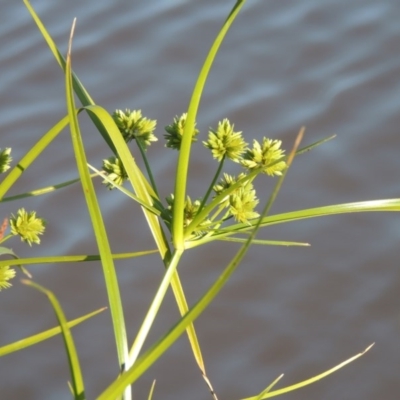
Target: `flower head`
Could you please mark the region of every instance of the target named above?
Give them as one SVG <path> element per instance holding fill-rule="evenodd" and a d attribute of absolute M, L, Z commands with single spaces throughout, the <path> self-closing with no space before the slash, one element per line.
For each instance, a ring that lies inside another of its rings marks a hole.
<path fill-rule="evenodd" d="M 187 117 L 187 113 L 183 113 L 180 117 L 176 116 L 174 119 L 172 124 L 165 127 L 165 131 L 168 133 L 164 135 L 166 141 L 166 147 L 178 150 L 180 149 L 182 139 L 186 122 Z M 200 130 L 194 129 L 192 137 L 192 143 L 197 141 L 196 137 Z"/>
<path fill-rule="evenodd" d="M 219 195 L 228 189 L 246 176 L 246 173 L 241 173 L 236 177 L 230 175 L 226 173 L 224 173 L 222 178 L 218 184 L 214 185 L 213 189 L 217 196 Z M 234 194 L 239 192 L 242 188 L 245 190 L 252 190 L 253 186 L 251 182 L 247 180 L 243 185 L 239 187 L 224 198 L 221 203 L 222 205 L 227 206 L 229 205 L 229 197 Z"/>
<path fill-rule="evenodd" d="M 235 162 L 239 162 L 247 146 L 247 145 L 242 136 L 242 132 L 235 132 L 233 123 L 232 126 L 227 118 L 220 122 L 219 121 L 217 130 L 210 130 L 208 140 L 202 143 L 210 149 L 214 158 L 221 161 L 225 156 Z"/>
<path fill-rule="evenodd" d="M 45 221 L 41 218 L 36 217 L 36 211 L 26 212 L 24 208 L 18 209 L 17 216 L 14 216 L 12 213 L 10 220 L 11 234 L 16 235 L 20 235 L 22 241 L 27 242 L 31 247 L 32 243 L 40 244 L 40 240 L 39 235 L 43 234 L 45 230 Z"/>
<path fill-rule="evenodd" d="M 11 148 L 6 148 L 3 150 L 0 149 L 0 173 L 4 173 L 5 172 L 10 168 L 10 164 L 12 160 L 11 155 L 10 157 L 11 152 Z"/>
<path fill-rule="evenodd" d="M 119 158 L 112 156 L 107 159 L 103 160 L 103 169 L 111 180 L 118 185 L 122 185 L 128 178 L 126 171 L 123 164 Z M 102 181 L 110 190 L 114 188 L 112 184 L 106 180 Z"/>
<path fill-rule="evenodd" d="M 249 219 L 257 218 L 260 215 L 254 211 L 255 208 L 260 201 L 257 199 L 255 190 L 246 190 L 245 188 L 241 188 L 241 189 L 230 196 L 229 195 L 230 212 L 233 216 L 238 222 L 248 222 Z"/>
<path fill-rule="evenodd" d="M 8 266 L 1 266 L 0 269 L 0 291 L 11 286 L 13 285 L 7 281 L 15 277 L 16 271 Z"/>
<path fill-rule="evenodd" d="M 127 143 L 134 139 L 139 140 L 142 145 L 143 143 L 144 149 L 148 146 L 153 142 L 158 140 L 153 133 L 155 129 L 156 125 L 156 120 L 151 120 L 147 118 L 142 116 L 141 110 L 137 110 L 131 111 L 130 109 L 126 109 L 124 113 L 122 110 L 116 110 L 112 116 L 115 122 Z"/>
<path fill-rule="evenodd" d="M 187 228 L 197 214 L 199 210 L 202 200 L 198 199 L 193 202 L 188 195 L 185 202 L 184 211 L 184 227 Z M 172 218 L 172 212 L 174 205 L 174 195 L 172 194 L 166 198 L 166 200 L 169 206 L 168 209 L 170 212 Z M 193 236 L 197 237 L 202 235 L 205 233 L 203 228 L 203 230 L 197 230 L 193 232 Z M 206 219 L 200 223 L 198 227 L 209 225 L 210 221 Z"/>
<path fill-rule="evenodd" d="M 278 176 L 282 175 L 282 171 L 286 169 L 287 165 L 283 159 L 285 151 L 280 148 L 282 142 L 279 140 L 268 139 L 264 137 L 261 145 L 257 140 L 254 140 L 253 147 L 252 149 L 247 149 L 240 163 L 246 168 L 251 169 L 261 168 L 264 173 L 270 176 L 278 175 Z"/>

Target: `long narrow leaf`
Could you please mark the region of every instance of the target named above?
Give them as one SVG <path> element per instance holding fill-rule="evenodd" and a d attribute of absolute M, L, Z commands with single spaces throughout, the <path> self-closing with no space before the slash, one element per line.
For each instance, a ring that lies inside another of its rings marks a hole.
<path fill-rule="evenodd" d="M 25 259 L 20 258 L 12 260 L 0 260 L 0 267 L 6 266 L 23 265 L 46 264 L 65 263 L 88 262 L 93 261 L 97 261 L 101 260 L 101 255 L 64 255 L 62 256 L 50 256 L 46 257 L 24 258 Z M 111 254 L 111 257 L 115 260 L 119 259 L 134 258 L 156 253 L 159 251 L 154 249 L 152 250 L 146 250 L 138 252 L 124 253 Z"/>
<path fill-rule="evenodd" d="M 194 132 L 196 117 L 202 94 L 210 69 L 220 46 L 226 34 L 246 0 L 238 0 L 223 25 L 209 51 L 196 82 L 194 88 L 190 101 L 180 149 L 177 168 L 175 181 L 174 200 L 173 221 L 172 225 L 174 246 L 177 250 L 184 249 L 183 220 L 183 213 L 186 195 L 186 188 L 193 132 Z"/>
<path fill-rule="evenodd" d="M 265 206 L 258 223 L 253 227 L 248 239 L 241 247 L 232 260 L 212 286 L 195 305 L 180 320 L 168 333 L 155 344 L 141 357 L 137 361 L 131 368 L 118 377 L 98 398 L 98 400 L 107 400 L 116 397 L 122 393 L 127 385 L 133 384 L 179 337 L 184 331 L 187 325 L 197 318 L 217 295 L 236 269 L 247 252 L 260 227 L 261 221 L 270 208 L 278 191 L 274 191 L 275 195 L 270 198 Z M 288 159 L 288 167 L 289 167 L 295 155 L 301 136 L 300 132 L 298 139 Z M 284 173 L 275 186 L 279 189 L 286 174 L 286 173 Z M 164 279 L 169 279 L 165 274 Z"/>
<path fill-rule="evenodd" d="M 117 151 L 126 171 L 130 181 L 138 198 L 150 207 L 152 207 L 154 199 L 159 200 L 139 168 L 136 163 L 129 149 L 113 119 L 107 111 L 98 105 L 85 107 L 89 114 L 94 114 L 103 127 Z M 166 248 L 167 242 L 163 233 L 157 216 L 152 213 L 144 212 L 148 223 L 155 238 L 157 246 L 162 245 Z M 163 254 L 165 254 L 165 250 L 163 250 Z"/>
<path fill-rule="evenodd" d="M 38 27 L 54 56 L 56 60 L 64 72 L 66 71 L 66 61 L 53 40 L 47 31 L 44 25 L 30 4 L 28 0 L 23 0 L 24 3 Z M 73 87 L 78 97 L 84 106 L 85 105 L 94 104 L 94 102 L 75 74 L 72 72 Z"/>
<path fill-rule="evenodd" d="M 41 21 L 33 9 L 30 5 L 28 0 L 24 0 L 24 2 L 45 39 L 57 61 L 63 70 L 65 70 L 65 60 Z M 150 225 L 162 258 L 165 265 L 168 265 L 170 254 L 168 247 L 165 245 L 166 241 L 159 234 L 157 226 L 158 222 L 154 219 L 150 219 Z M 179 309 L 182 315 L 187 311 L 188 307 L 178 275 L 176 273 L 172 279 L 171 284 Z M 73 72 L 72 76 L 73 86 L 75 91 L 82 104 L 85 106 L 94 104 L 94 102 L 82 84 Z M 200 350 L 194 328 L 191 324 L 188 328 L 188 336 L 196 359 L 203 371 L 204 367 Z M 119 155 L 103 125 L 95 115 L 89 113 L 89 115 L 106 142 L 116 155 Z M 146 218 L 149 218 L 148 212 L 144 211 Z"/>
<path fill-rule="evenodd" d="M 256 226 L 253 230 L 252 234 L 244 245 L 240 249 L 233 259 L 220 276 L 211 287 L 195 305 L 180 320 L 168 333 L 155 344 L 141 357 L 137 361 L 131 368 L 124 373 L 107 388 L 98 398 L 98 400 L 106 400 L 117 397 L 124 389 L 128 385 L 133 383 L 161 356 L 179 337 L 185 330 L 187 326 L 197 318 L 211 302 L 229 279 L 232 274 L 236 269 L 242 260 L 255 236 L 258 227 Z"/>
<path fill-rule="evenodd" d="M 152 208 L 155 200 L 159 200 L 156 194 L 138 167 L 130 152 L 117 127 L 108 112 L 99 106 L 87 106 L 88 113 L 94 113 L 98 121 L 103 125 L 103 129 L 107 132 L 122 161 L 129 178 L 137 197 L 145 207 L 142 208 L 165 267 L 168 267 L 171 255 L 168 242 L 162 229 L 158 218 L 152 211 L 147 210 Z M 171 285 L 181 316 L 187 312 L 188 307 L 180 280 L 178 274 L 174 273 L 171 281 Z M 187 333 L 196 360 L 200 368 L 204 373 L 204 364 L 196 334 L 193 325 L 189 325 Z"/>
<path fill-rule="evenodd" d="M 319 207 L 289 212 L 268 216 L 262 219 L 261 226 L 265 227 L 273 225 L 291 222 L 317 217 L 322 217 L 326 216 L 360 212 L 396 212 L 400 211 L 400 198 L 398 199 L 387 199 L 368 201 L 341 204 Z M 252 229 L 246 224 L 236 224 L 226 228 L 222 228 L 215 234 L 215 238 L 226 236 L 242 232 L 245 232 Z"/>
<path fill-rule="evenodd" d="M 276 378 L 271 384 L 258 395 L 255 400 L 262 400 L 264 395 L 268 393 L 278 382 L 284 375 L 285 374 L 282 374 Z"/>
<path fill-rule="evenodd" d="M 213 235 L 215 236 L 209 236 L 204 239 L 200 239 L 195 241 L 190 241 L 185 244 L 185 248 L 188 249 L 194 248 L 216 240 L 231 242 L 238 243 L 243 243 L 248 239 L 244 238 L 233 238 L 229 236 L 219 236 Z M 259 245 L 282 246 L 310 246 L 310 243 L 298 242 L 292 242 L 284 241 L 268 240 L 256 239 L 252 241 L 252 245 Z"/>
<path fill-rule="evenodd" d="M 44 25 L 30 4 L 28 0 L 23 0 L 25 5 L 27 8 L 38 27 L 48 45 L 56 60 L 65 73 L 66 67 L 66 61 L 53 40 L 47 31 Z M 72 76 L 73 88 L 83 106 L 86 106 L 95 104 L 88 92 L 75 74 L 71 70 Z M 116 154 L 115 148 L 113 146 L 107 134 L 108 133 L 103 130 L 102 126 L 96 118 L 95 116 L 91 115 L 90 117 L 105 141 L 112 151 Z"/>
<path fill-rule="evenodd" d="M 126 189 L 122 186 L 117 184 L 107 175 L 89 164 L 88 163 L 88 167 L 92 170 L 95 171 L 97 175 L 102 177 L 105 180 L 110 183 L 113 187 L 132 199 L 146 209 L 155 215 L 159 216 L 161 215 L 161 211 L 150 205 L 134 194 Z"/>
<path fill-rule="evenodd" d="M 229 279 L 238 266 L 241 260 L 244 256 L 250 244 L 252 237 L 249 237 L 248 241 L 239 251 L 217 280 L 198 302 L 180 320 L 170 331 L 137 360 L 133 367 L 132 367 L 120 376 L 98 397 L 98 400 L 106 400 L 114 398 L 121 394 L 127 385 L 132 384 L 173 344 L 185 330 L 187 326 L 195 320 L 199 316 L 215 297 Z"/>
<path fill-rule="evenodd" d="M 342 368 L 346 365 L 354 361 L 363 355 L 370 350 L 373 344 L 369 345 L 364 351 L 356 355 L 334 367 L 316 376 L 306 380 L 290 386 L 264 394 L 260 399 L 265 399 L 275 397 L 280 395 L 300 388 L 311 384 L 325 377 Z M 253 396 L 255 397 L 250 397 L 242 400 L 258 400 L 260 396 Z"/>
<path fill-rule="evenodd" d="M 66 319 L 63 311 L 57 299 L 51 291 L 29 280 L 23 280 L 22 283 L 33 287 L 46 295 L 51 303 L 56 314 L 58 322 L 59 322 L 67 353 L 71 376 L 73 392 L 76 400 L 81 400 L 85 399 L 84 386 L 80 365 L 79 360 L 72 336 Z"/>
<path fill-rule="evenodd" d="M 29 192 L 23 193 L 17 195 L 5 197 L 4 198 L 0 200 L 0 202 L 5 202 L 10 201 L 19 200 L 23 198 L 32 197 L 38 196 L 50 193 L 63 188 L 74 184 L 80 182 L 80 178 L 78 178 L 71 180 L 67 181 L 57 184 L 38 189 L 33 190 Z M 97 174 L 92 174 L 91 177 L 97 176 Z"/>
<path fill-rule="evenodd" d="M 335 138 L 336 136 L 337 135 L 333 135 L 329 137 L 328 137 L 313 143 L 312 144 L 299 149 L 298 151 L 297 149 L 296 156 L 297 156 L 304 153 L 309 151 Z"/>
<path fill-rule="evenodd" d="M 119 363 L 121 370 L 126 365 L 127 357 L 127 341 L 123 310 L 117 278 L 110 247 L 100 209 L 88 170 L 86 157 L 75 110 L 74 98 L 72 86 L 71 67 L 71 50 L 72 34 L 71 36 L 68 51 L 66 70 L 66 98 L 68 114 L 70 119 L 71 136 L 79 173 L 85 198 L 92 223 L 98 248 L 100 253 L 106 285 L 113 325 Z"/>
<path fill-rule="evenodd" d="M 26 338 L 25 338 L 4 346 L 0 347 L 0 357 L 23 349 L 31 346 L 41 342 L 61 333 L 61 327 L 59 326 L 34 335 Z M 68 328 L 71 328 L 98 314 L 108 308 L 104 307 L 100 309 L 68 322 L 67 323 Z"/>

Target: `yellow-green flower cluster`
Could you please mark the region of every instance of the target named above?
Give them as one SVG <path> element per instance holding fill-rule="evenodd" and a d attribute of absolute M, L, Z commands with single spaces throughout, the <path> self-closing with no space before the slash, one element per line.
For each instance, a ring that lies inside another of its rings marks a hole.
<path fill-rule="evenodd" d="M 139 140 L 142 145 L 143 143 L 144 149 L 148 146 L 153 142 L 158 140 L 153 133 L 156 127 L 156 120 L 151 120 L 147 118 L 142 116 L 141 110 L 137 110 L 131 111 L 130 109 L 126 109 L 125 112 L 121 110 L 116 110 L 112 116 L 115 122 L 127 143 L 134 139 Z"/>
<path fill-rule="evenodd" d="M 214 185 L 213 189 L 217 196 L 218 195 L 219 195 L 228 189 L 246 176 L 246 174 L 242 173 L 241 173 L 236 177 L 233 176 L 226 173 L 224 173 L 222 178 L 219 182 L 218 184 Z M 222 201 L 220 204 L 227 206 L 229 205 L 229 195 L 227 195 Z M 246 186 L 250 191 L 253 187 L 251 183 L 247 181 Z M 241 186 L 238 187 L 238 188 L 231 193 L 230 194 L 234 193 L 239 190 Z"/>
<path fill-rule="evenodd" d="M 39 235 L 43 234 L 45 230 L 45 222 L 42 218 L 36 217 L 36 211 L 26 212 L 24 208 L 20 208 L 17 213 L 17 216 L 11 215 L 10 222 L 11 234 L 20 236 L 22 241 L 27 242 L 31 247 L 32 243 L 40 244 L 40 240 Z"/>
<path fill-rule="evenodd" d="M 254 140 L 252 149 L 247 149 L 241 161 L 242 165 L 250 170 L 258 168 L 262 168 L 263 173 L 273 177 L 275 175 L 280 176 L 287 166 L 286 162 L 284 160 L 284 150 L 280 149 L 282 141 L 269 139 L 264 137 L 261 145 L 257 140 Z"/>
<path fill-rule="evenodd" d="M 11 148 L 5 148 L 4 150 L 0 149 L 0 173 L 4 173 L 5 172 L 10 168 L 10 164 L 12 160 L 11 155 L 10 157 L 11 152 Z"/>
<path fill-rule="evenodd" d="M 109 179 L 118 185 L 122 185 L 128 178 L 126 171 L 123 164 L 119 158 L 112 156 L 107 159 L 103 160 L 103 169 L 107 174 Z M 106 180 L 102 181 L 110 190 L 114 188 L 113 184 Z"/>
<path fill-rule="evenodd" d="M 9 287 L 13 285 L 12 284 L 8 282 L 10 280 L 15 277 L 16 271 L 8 266 L 3 266 L 1 267 L 0 268 L 0 291 Z"/>
<path fill-rule="evenodd" d="M 220 161 L 226 157 L 235 162 L 239 162 L 248 144 L 243 139 L 242 132 L 235 132 L 233 123 L 232 126 L 227 118 L 222 121 L 220 121 L 216 130 L 210 130 L 209 133 L 208 140 L 202 143 L 210 149 L 214 158 Z"/>
<path fill-rule="evenodd" d="M 259 202 L 252 182 L 258 173 L 262 173 L 272 176 L 280 176 L 287 167 L 284 152 L 281 148 L 282 141 L 265 138 L 260 142 L 253 140 L 253 147 L 249 148 L 242 135 L 241 131 L 234 131 L 234 125 L 226 118 L 219 122 L 216 129 L 210 128 L 207 141 L 203 142 L 204 146 L 210 150 L 213 156 L 220 164 L 213 181 L 212 188 L 217 196 L 221 196 L 221 200 L 217 202 L 215 214 L 207 216 L 198 226 L 192 237 L 202 236 L 208 232 L 211 226 L 219 226 L 228 219 L 233 218 L 240 223 L 247 223 L 251 220 L 260 217 L 255 209 Z M 126 111 L 116 110 L 113 117 L 126 142 L 135 138 L 146 146 L 152 141 L 157 140 L 153 134 L 157 122 L 143 117 L 140 110 Z M 172 124 L 165 126 L 166 147 L 180 150 L 188 115 L 184 113 L 179 117 L 175 115 Z M 128 177 L 123 165 L 119 159 L 115 157 L 104 160 L 103 168 L 113 182 L 121 186 Z M 204 207 L 210 193 L 211 187 L 207 190 L 204 201 L 199 200 L 193 201 L 187 196 L 184 208 L 184 228 L 188 227 L 199 212 L 201 212 L 200 207 Z M 248 170 L 234 177 L 225 173 L 219 183 L 214 184 L 221 171 L 223 162 L 227 159 L 237 163 Z M 173 219 L 174 199 L 172 194 L 166 199 L 168 205 L 165 209 L 160 202 L 158 208 L 166 225 L 170 227 Z M 192 141 L 196 142 L 199 131 L 193 126 Z M 215 221 L 218 215 L 224 210 L 225 214 L 220 221 Z M 104 181 L 111 190 L 113 185 Z M 249 178 L 248 174 L 254 171 Z"/>
<path fill-rule="evenodd" d="M 230 212 L 237 221 L 242 222 L 248 222 L 249 219 L 257 218 L 260 214 L 254 211 L 259 201 L 256 197 L 256 193 L 254 189 L 249 191 L 241 188 L 238 193 L 233 194 L 229 197 L 230 205 Z"/>
<path fill-rule="evenodd" d="M 184 228 L 188 227 L 194 218 L 197 214 L 200 208 L 201 200 L 198 199 L 193 202 L 188 195 L 185 201 L 184 212 Z M 193 236 L 199 237 L 205 233 L 205 226 L 208 226 L 210 222 L 207 218 L 198 226 L 204 228 L 193 232 Z M 168 205 L 168 209 L 171 217 L 166 220 L 172 219 L 172 212 L 174 204 L 174 195 L 172 194 L 166 198 Z"/>
<path fill-rule="evenodd" d="M 187 113 L 183 113 L 180 117 L 176 116 L 174 119 L 172 124 L 165 127 L 165 131 L 167 132 L 164 136 L 166 140 L 166 145 L 164 146 L 174 149 L 179 150 L 181 145 L 183 135 L 187 117 Z M 192 137 L 192 143 L 197 141 L 196 137 L 199 132 L 195 127 Z"/>
<path fill-rule="evenodd" d="M 226 207 L 229 207 L 229 213 L 234 217 L 236 221 L 243 222 L 248 222 L 249 219 L 257 218 L 260 215 L 254 211 L 255 208 L 259 202 L 256 196 L 256 192 L 253 187 L 252 183 L 249 181 L 243 181 L 245 182 L 227 195 L 220 204 Z M 238 177 L 234 177 L 225 173 L 223 179 L 213 188 L 216 194 L 219 195 L 247 176 L 243 172 Z"/>

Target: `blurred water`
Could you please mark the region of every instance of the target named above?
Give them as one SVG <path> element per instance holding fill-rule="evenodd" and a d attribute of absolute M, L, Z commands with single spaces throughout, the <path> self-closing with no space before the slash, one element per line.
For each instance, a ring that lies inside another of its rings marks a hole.
<path fill-rule="evenodd" d="M 398 172 L 400 166 L 398 128 L 400 124 L 400 8 L 397 0 L 307 1 L 248 1 L 225 40 L 209 77 L 199 113 L 198 126 L 204 138 L 208 128 L 227 116 L 248 139 L 266 136 L 282 139 L 288 149 L 301 125 L 307 126 L 305 145 L 336 133 L 337 139 L 295 160 L 273 212 L 362 200 L 399 197 Z M 333 217 L 296 223 L 262 232 L 265 238 L 310 242 L 311 248 L 253 248 L 225 289 L 196 323 L 209 375 L 221 400 L 255 395 L 283 372 L 282 386 L 313 376 L 343 361 L 376 341 L 375 347 L 361 359 L 323 381 L 281 399 L 393 399 L 399 397 L 400 327 L 398 248 L 398 215 L 389 213 Z M 111 112 L 117 108 L 141 108 L 146 116 L 157 119 L 159 138 L 174 116 L 185 111 L 199 68 L 233 1 L 214 0 L 130 2 L 89 0 L 85 2 L 31 1 L 61 50 L 65 52 L 72 19 L 78 17 L 73 48 L 73 67 L 93 98 Z M 66 113 L 63 76 L 22 2 L 10 2 L 2 7 L 0 19 L 0 115 L 1 147 L 12 146 L 14 160 L 18 160 L 38 139 Z M 12 247 L 20 256 L 97 253 L 81 190 L 78 185 L 47 196 L 0 205 L 3 217 L 23 206 L 35 210 L 49 222 L 42 246 L 30 249 L 17 242 Z M 54 339 L 0 359 L 1 398 L 36 399 L 68 399 L 68 369 L 61 338 Z M 107 304 L 100 265 L 93 264 L 31 266 L 35 280 L 55 291 L 70 319 Z M 209 397 L 184 337 L 137 382 L 136 398 L 145 398 L 153 379 L 157 379 L 155 397 L 202 399 Z M 105 313 L 73 330 L 81 359 L 88 398 L 95 398 L 118 373 L 109 315 Z M 57 322 L 44 296 L 15 282 L 13 289 L 1 292 L 0 346 L 48 328 Z M 157 256 L 117 264 L 130 338 L 134 337 L 162 275 L 162 266 Z M 138 207 L 118 194 L 97 186 L 115 253 L 154 247 Z M 45 186 L 77 176 L 67 129 L 24 174 L 10 195 Z M 190 304 L 199 299 L 230 259 L 237 247 L 217 244 L 186 253 L 180 273 Z M 164 149 L 162 139 L 148 150 L 162 196 L 172 193 L 176 153 Z M 189 192 L 195 197 L 203 192 L 216 166 L 200 147 L 193 155 Z M 85 115 L 80 118 L 90 161 L 97 165 L 109 154 Z M 164 333 L 178 317 L 173 298 L 169 293 L 148 344 Z M 273 182 L 267 180 L 260 187 L 260 195 L 266 199 Z"/>

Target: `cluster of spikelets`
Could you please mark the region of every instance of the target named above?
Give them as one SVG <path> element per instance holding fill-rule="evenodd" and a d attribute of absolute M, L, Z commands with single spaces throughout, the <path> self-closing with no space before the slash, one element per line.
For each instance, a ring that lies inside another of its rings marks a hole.
<path fill-rule="evenodd" d="M 264 137 L 261 143 L 253 139 L 253 146 L 249 147 L 244 140 L 241 132 L 235 132 L 234 125 L 225 119 L 218 123 L 217 129 L 209 129 L 208 140 L 203 142 L 204 146 L 211 151 L 212 157 L 220 163 L 220 167 L 217 172 L 218 176 L 224 161 L 229 160 L 242 166 L 245 170 L 235 177 L 224 172 L 221 180 L 213 185 L 203 199 L 192 200 L 189 196 L 186 198 L 184 212 L 184 228 L 188 227 L 193 220 L 205 207 L 209 192 L 212 188 L 215 197 L 219 198 L 218 206 L 212 215 L 207 215 L 199 224 L 192 237 L 202 237 L 232 217 L 236 222 L 247 223 L 260 215 L 254 210 L 259 202 L 252 182 L 258 173 L 262 173 L 272 176 L 280 176 L 287 166 L 285 160 L 284 152 L 281 148 L 281 141 L 269 139 Z M 113 118 L 124 139 L 128 143 L 134 139 L 144 152 L 151 143 L 158 140 L 154 134 L 157 122 L 143 116 L 140 110 L 131 111 L 127 109 L 124 111 L 118 110 L 114 112 Z M 45 221 L 36 215 L 35 211 L 28 212 L 22 208 L 3 223 L 0 229 L 0 244 L 17 234 L 28 245 L 40 244 L 40 236 L 45 232 Z M 116 185 L 120 186 L 129 178 L 119 157 L 113 156 L 103 161 L 103 169 L 109 179 L 103 182 L 111 189 Z M 173 149 L 180 150 L 187 115 L 183 113 L 182 117 L 175 117 L 171 125 L 165 127 L 165 132 L 166 147 Z M 0 271 L 0 290 L 11 286 L 10 281 L 15 275 L 15 270 L 9 266 L 1 266 Z M 171 224 L 174 204 L 174 198 L 171 194 L 166 200 L 166 207 L 158 205 L 163 219 L 168 226 Z M 12 160 L 10 147 L 0 151 L 0 173 L 7 171 Z M 195 127 L 191 141 L 196 142 L 199 131 Z M 9 222 L 10 228 L 10 234 L 4 234 Z"/>
<path fill-rule="evenodd" d="M 217 129 L 209 129 L 208 139 L 202 144 L 211 151 L 212 157 L 220 163 L 230 160 L 242 166 L 246 170 L 235 177 L 224 173 L 222 179 L 212 187 L 216 197 L 222 194 L 218 212 L 225 211 L 222 218 L 223 222 L 232 217 L 237 221 L 246 223 L 260 215 L 254 210 L 259 202 L 256 196 L 256 192 L 252 184 L 256 174 L 249 175 L 253 170 L 272 176 L 280 176 L 286 167 L 284 152 L 281 148 L 281 141 L 269 139 L 264 137 L 261 143 L 253 139 L 253 146 L 249 147 L 243 138 L 242 133 L 234 130 L 234 125 L 226 119 L 218 123 Z M 126 142 L 135 139 L 140 147 L 145 150 L 153 142 L 158 140 L 153 133 L 157 122 L 143 116 L 140 110 L 131 111 L 127 108 L 125 112 L 118 109 L 112 116 Z M 180 150 L 187 115 L 183 113 L 182 117 L 175 117 L 171 125 L 166 126 L 164 137 L 166 141 L 165 146 L 172 149 Z M 119 159 L 115 156 L 103 161 L 103 170 L 107 173 L 109 180 L 104 182 L 111 190 L 114 184 L 121 185 L 128 177 L 123 165 Z M 196 215 L 205 205 L 205 199 L 198 199 L 193 201 L 187 196 L 184 213 L 184 224 L 186 228 Z M 170 195 L 167 199 L 167 207 L 162 210 L 163 219 L 167 224 L 171 223 L 174 196 Z M 200 230 L 195 233 L 199 235 L 205 234 L 207 227 L 212 227 L 216 214 L 206 218 L 199 225 Z M 224 192 L 237 182 L 241 182 L 235 190 L 230 190 L 228 196 L 223 196 Z M 192 140 L 197 141 L 198 130 L 194 129 Z"/>

